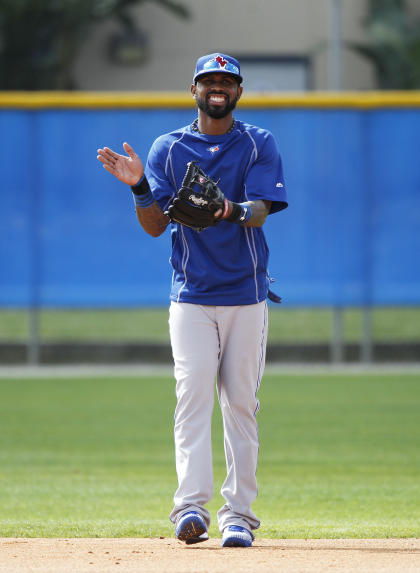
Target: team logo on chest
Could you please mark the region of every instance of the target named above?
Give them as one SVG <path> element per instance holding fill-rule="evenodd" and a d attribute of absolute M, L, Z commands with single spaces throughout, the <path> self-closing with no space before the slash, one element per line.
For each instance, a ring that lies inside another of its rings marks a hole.
<path fill-rule="evenodd" d="M 212 153 L 210 154 L 213 154 L 217 153 L 220 149 L 221 148 L 217 145 L 215 146 L 213 146 L 206 149 Z"/>

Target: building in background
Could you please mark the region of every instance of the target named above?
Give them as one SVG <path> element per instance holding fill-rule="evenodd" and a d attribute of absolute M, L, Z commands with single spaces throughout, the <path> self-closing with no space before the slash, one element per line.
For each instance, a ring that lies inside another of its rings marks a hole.
<path fill-rule="evenodd" d="M 65 91 L 69 90 L 148 91 L 185 91 L 189 87 L 195 60 L 205 53 L 226 52 L 240 58 L 247 92 L 300 92 L 312 90 L 420 90 L 420 0 L 123 0 L 63 0 L 59 2 L 40 2 L 36 0 L 9 1 L 0 8 L 0 91 Z"/>
<path fill-rule="evenodd" d="M 112 57 L 112 42 L 118 39 L 119 30 L 117 23 L 109 22 L 97 26 L 81 50 L 75 69 L 75 78 L 79 90 L 187 90 L 191 82 L 194 62 L 200 55 L 217 51 L 230 53 L 241 59 L 247 89 L 261 91 L 273 90 L 282 91 L 325 90 L 330 88 L 328 47 L 331 34 L 333 0 L 229 0 L 182 0 L 193 16 L 188 20 L 178 18 L 158 5 L 146 2 L 133 10 L 133 15 L 144 33 L 146 56 L 142 62 L 126 63 Z M 344 90 L 367 90 L 375 88 L 374 72 L 368 61 L 345 46 L 346 42 L 366 42 L 363 20 L 366 16 L 367 0 L 341 0 L 341 36 L 343 43 L 341 53 L 340 88 Z"/>

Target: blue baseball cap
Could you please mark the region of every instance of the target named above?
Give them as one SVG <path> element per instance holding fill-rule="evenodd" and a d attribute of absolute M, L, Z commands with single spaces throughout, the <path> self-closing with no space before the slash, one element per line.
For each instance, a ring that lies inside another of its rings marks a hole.
<path fill-rule="evenodd" d="M 236 78 L 241 84 L 243 79 L 240 73 L 240 64 L 236 59 L 229 55 L 218 53 L 215 53 L 203 56 L 198 59 L 196 65 L 193 80 L 195 84 L 199 78 L 207 74 L 214 73 L 226 73 Z"/>

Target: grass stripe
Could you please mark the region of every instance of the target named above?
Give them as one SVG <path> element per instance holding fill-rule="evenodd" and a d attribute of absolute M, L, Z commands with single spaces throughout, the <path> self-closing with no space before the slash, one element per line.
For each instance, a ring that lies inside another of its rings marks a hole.
<path fill-rule="evenodd" d="M 69 310 L 45 309 L 40 312 L 39 319 L 40 334 L 43 341 L 110 341 L 169 342 L 168 323 L 168 308 L 144 308 L 143 309 L 107 310 L 90 310 L 73 309 Z M 315 308 L 301 309 L 269 308 L 269 342 L 324 342 L 331 340 L 333 316 L 331 309 Z M 411 308 L 376 308 L 372 310 L 373 340 L 378 341 L 420 341 L 420 306 Z M 0 341 L 26 341 L 29 333 L 29 313 L 23 310 L 0 310 Z M 344 342 L 359 342 L 362 336 L 362 309 L 345 309 L 343 314 Z"/>
<path fill-rule="evenodd" d="M 55 379 L 0 379 L 0 536 L 72 537 L 168 536 L 174 533 L 168 517 L 176 484 L 172 438 L 172 423 L 175 404 L 174 384 L 171 376 L 85 378 L 80 376 Z M 262 521 L 259 537 L 420 537 L 420 426 L 418 422 L 420 387 L 418 373 L 346 374 L 333 372 L 308 375 L 282 373 L 265 375 L 259 393 L 261 410 L 258 416 L 261 445 L 258 475 L 260 492 L 253 508 Z M 220 414 L 216 407 L 214 418 L 214 462 L 216 493 L 220 487 L 225 473 Z M 213 518 L 223 501 L 217 492 L 209 507 Z M 219 535 L 214 520 L 210 534 Z"/>

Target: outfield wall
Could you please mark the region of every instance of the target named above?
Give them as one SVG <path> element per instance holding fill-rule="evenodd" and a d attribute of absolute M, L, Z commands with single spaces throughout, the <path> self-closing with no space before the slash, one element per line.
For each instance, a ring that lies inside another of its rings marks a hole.
<path fill-rule="evenodd" d="M 0 93 L 0 165 L 1 171 L 0 222 L 0 303 L 2 307 L 52 306 L 56 307 L 167 305 L 171 275 L 169 230 L 157 239 L 147 236 L 137 224 L 130 190 L 103 170 L 96 158 L 96 149 L 106 145 L 122 151 L 122 141 L 129 141 L 144 159 L 153 140 L 162 133 L 191 122 L 196 115 L 191 98 L 182 94 Z M 420 305 L 420 92 L 413 93 L 323 94 L 295 96 L 248 96 L 236 111 L 237 118 L 272 130 L 282 155 L 290 203 L 289 209 L 269 218 L 265 226 L 270 252 L 270 271 L 286 306 Z"/>

